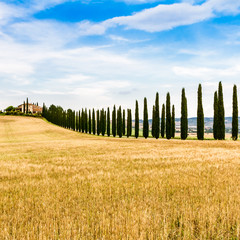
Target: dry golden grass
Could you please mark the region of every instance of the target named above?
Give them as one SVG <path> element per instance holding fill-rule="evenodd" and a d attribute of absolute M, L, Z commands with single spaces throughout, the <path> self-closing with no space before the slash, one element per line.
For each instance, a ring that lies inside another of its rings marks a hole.
<path fill-rule="evenodd" d="M 142 139 L 118 139 L 98 137 L 72 132 L 34 118 L 5 116 L 0 118 L 0 239 L 240 239 L 240 142 L 226 141 L 193 141 Z"/>

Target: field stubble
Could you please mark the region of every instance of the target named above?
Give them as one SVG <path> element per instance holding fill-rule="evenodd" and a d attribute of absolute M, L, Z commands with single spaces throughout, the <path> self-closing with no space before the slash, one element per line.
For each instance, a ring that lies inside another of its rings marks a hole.
<path fill-rule="evenodd" d="M 0 118 L 0 239 L 240 239 L 240 142 L 226 141 L 194 141 L 142 139 L 119 139 L 98 137 L 69 131 L 35 118 L 5 116 Z"/>

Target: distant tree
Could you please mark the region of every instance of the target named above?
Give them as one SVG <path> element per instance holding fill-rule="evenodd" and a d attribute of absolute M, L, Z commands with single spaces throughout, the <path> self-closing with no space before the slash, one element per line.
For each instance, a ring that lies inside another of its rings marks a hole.
<path fill-rule="evenodd" d="M 237 87 L 238 86 L 234 85 L 233 90 L 233 101 L 232 106 L 233 104 L 232 117 L 232 138 L 233 140 L 237 140 L 238 138 L 238 102 L 237 91 Z"/>
<path fill-rule="evenodd" d="M 114 104 L 112 115 L 112 134 L 114 138 L 116 135 L 116 108 Z"/>
<path fill-rule="evenodd" d="M 166 137 L 167 139 L 171 139 L 171 124 L 172 126 L 171 121 L 171 108 L 170 97 L 170 93 L 167 93 L 166 102 Z"/>
<path fill-rule="evenodd" d="M 111 128 L 110 123 L 111 125 L 110 120 L 110 110 L 108 106 L 107 113 L 107 136 L 109 137 L 111 135 L 110 130 L 110 126 Z"/>
<path fill-rule="evenodd" d="M 85 133 L 88 133 L 88 112 L 86 108 L 85 109 L 85 115 L 84 113 L 85 119 L 84 121 L 85 125 Z"/>
<path fill-rule="evenodd" d="M 102 109 L 100 113 L 100 128 L 101 130 L 100 131 L 103 137 L 105 135 L 106 129 L 106 113 L 104 109 Z"/>
<path fill-rule="evenodd" d="M 95 111 L 93 107 L 92 116 L 92 128 L 94 136 L 96 133 L 96 124 L 95 115 Z"/>
<path fill-rule="evenodd" d="M 136 99 L 135 114 L 135 137 L 138 138 L 139 136 L 139 113 L 138 102 Z"/>
<path fill-rule="evenodd" d="M 218 93 L 218 130 L 219 128 L 218 135 L 218 139 L 220 140 L 224 140 L 225 138 L 225 113 L 224 108 L 223 95 L 222 84 L 223 83 L 219 82 Z"/>
<path fill-rule="evenodd" d="M 83 108 L 82 107 L 81 116 L 81 128 L 82 126 L 81 130 L 83 134 L 84 133 L 85 125 L 85 113 Z"/>
<path fill-rule="evenodd" d="M 172 109 L 172 120 L 171 118 L 172 122 L 171 133 L 171 137 L 174 138 L 175 136 L 175 107 L 173 104 Z"/>
<path fill-rule="evenodd" d="M 122 124 L 122 135 L 125 136 L 126 132 L 125 119 L 125 109 L 123 109 L 123 113 Z"/>
<path fill-rule="evenodd" d="M 97 135 L 100 135 L 101 130 L 100 125 L 100 113 L 98 109 L 97 112 Z"/>
<path fill-rule="evenodd" d="M 78 131 L 81 132 L 81 111 L 79 109 L 78 114 L 78 118 L 79 124 L 78 122 L 79 127 Z"/>
<path fill-rule="evenodd" d="M 23 113 L 27 112 L 26 111 L 25 100 L 23 103 Z M 43 109 L 44 109 L 44 108 L 43 107 Z M 44 115 L 44 114 L 43 113 L 43 115 Z"/>
<path fill-rule="evenodd" d="M 143 136 L 146 138 L 144 139 L 148 138 L 149 134 L 149 127 L 148 116 L 147 101 L 146 96 L 144 99 L 144 113 L 143 128 Z"/>
<path fill-rule="evenodd" d="M 127 137 L 130 137 L 132 134 L 132 118 L 131 109 L 128 109 L 127 112 Z"/>
<path fill-rule="evenodd" d="M 91 115 L 91 111 L 89 108 L 89 119 L 88 117 L 89 122 L 88 126 L 89 130 L 89 134 L 93 133 L 92 132 L 92 124 Z"/>
<path fill-rule="evenodd" d="M 26 104 L 26 113 L 28 113 L 29 112 L 29 108 L 28 99 L 27 97 Z"/>
<path fill-rule="evenodd" d="M 75 131 L 76 129 L 76 114 L 74 110 L 72 113 L 72 130 Z"/>
<path fill-rule="evenodd" d="M 204 115 L 202 101 L 202 88 L 201 84 L 199 84 L 198 91 L 198 100 L 197 117 L 197 136 L 198 140 L 203 140 L 204 138 Z"/>
<path fill-rule="evenodd" d="M 181 108 L 181 139 L 185 140 L 187 138 L 188 134 L 188 126 L 187 109 L 187 99 L 185 95 L 185 90 L 183 87 L 182 91 L 182 95 Z"/>
<path fill-rule="evenodd" d="M 155 115 L 154 119 L 155 119 L 154 133 L 154 137 L 157 139 L 159 138 L 160 130 L 160 116 L 159 101 L 159 95 L 157 91 L 156 95 L 155 104 L 155 112 L 154 116 Z"/>
<path fill-rule="evenodd" d="M 6 108 L 5 111 L 8 112 L 15 111 L 15 108 L 12 106 L 10 106 Z"/>
<path fill-rule="evenodd" d="M 121 139 L 122 135 L 123 128 L 122 125 L 122 115 L 121 106 L 120 106 L 117 112 L 117 134 Z"/>
<path fill-rule="evenodd" d="M 163 104 L 162 107 L 161 122 L 161 137 L 164 138 L 165 134 L 165 104 Z"/>
<path fill-rule="evenodd" d="M 218 95 L 217 91 L 215 91 L 214 96 L 214 112 L 213 127 L 213 135 L 215 140 L 219 139 L 218 138 Z"/>
<path fill-rule="evenodd" d="M 156 129 L 155 116 L 156 118 L 155 113 L 155 105 L 153 105 L 152 114 L 152 132 L 151 130 L 152 134 L 152 137 L 155 137 L 155 131 Z"/>

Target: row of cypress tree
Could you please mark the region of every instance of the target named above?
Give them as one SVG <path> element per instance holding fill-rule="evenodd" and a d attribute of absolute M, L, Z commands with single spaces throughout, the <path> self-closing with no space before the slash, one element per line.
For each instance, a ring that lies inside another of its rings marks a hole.
<path fill-rule="evenodd" d="M 125 135 L 128 137 L 132 136 L 132 131 L 133 125 L 131 109 L 127 109 L 127 112 L 119 106 L 118 110 L 114 104 L 111 118 L 110 108 L 95 111 L 94 109 L 92 110 L 83 109 L 80 111 L 76 112 L 70 109 L 66 111 L 61 108 L 63 107 L 51 105 L 48 109 L 44 103 L 43 108 L 43 116 L 49 121 L 60 126 L 76 131 L 84 133 L 112 136 L 116 138 L 117 134 L 120 138 Z M 170 93 L 167 93 L 166 98 L 166 103 L 162 104 L 161 117 L 160 119 L 159 94 L 156 92 L 155 104 L 153 105 L 152 118 L 152 137 L 157 139 L 160 137 L 170 139 L 175 137 L 175 105 L 171 106 Z M 214 113 L 213 130 L 214 138 L 221 140 L 225 139 L 225 121 L 223 97 L 222 83 L 219 82 L 218 90 L 214 94 Z M 202 87 L 199 83 L 198 90 L 197 123 L 197 137 L 200 141 L 204 139 L 204 114 L 202 100 Z M 181 132 L 181 139 L 185 140 L 188 136 L 188 119 L 187 100 L 184 87 L 181 96 L 181 124 L 180 128 Z M 238 140 L 238 109 L 237 88 L 234 84 L 233 93 L 233 106 L 232 129 L 232 140 Z M 149 138 L 149 122 L 148 115 L 147 98 L 144 98 L 143 125 L 143 138 Z M 138 102 L 136 99 L 135 108 L 135 116 L 134 127 L 135 131 L 134 135 L 137 139 L 139 136 L 139 107 Z"/>

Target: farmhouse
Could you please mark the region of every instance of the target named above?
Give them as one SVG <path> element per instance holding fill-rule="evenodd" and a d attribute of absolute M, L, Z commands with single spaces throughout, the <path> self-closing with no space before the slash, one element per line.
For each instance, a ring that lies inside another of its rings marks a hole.
<path fill-rule="evenodd" d="M 32 113 L 42 113 L 42 107 L 38 106 L 34 104 L 29 103 L 28 106 L 28 111 Z M 24 104 L 22 104 L 18 106 L 16 110 L 18 110 L 22 112 L 24 112 Z M 25 103 L 25 113 L 27 108 L 27 107 Z"/>

